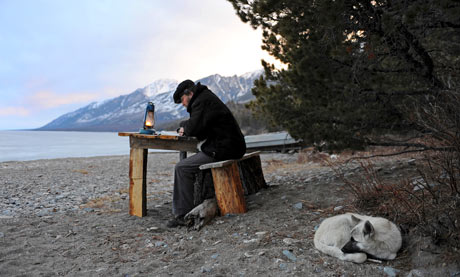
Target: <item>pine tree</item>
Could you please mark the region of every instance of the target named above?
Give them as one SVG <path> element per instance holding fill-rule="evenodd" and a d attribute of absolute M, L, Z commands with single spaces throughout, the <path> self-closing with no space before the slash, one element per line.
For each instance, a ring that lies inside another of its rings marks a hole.
<path fill-rule="evenodd" d="M 395 133 L 399 134 L 423 130 L 409 118 L 414 115 L 409 107 L 415 103 L 434 103 L 439 95 L 447 92 L 458 91 L 460 76 L 460 2 L 452 0 L 385 1 L 381 0 L 363 1 L 338 0 L 334 1 L 288 0 L 228 0 L 234 7 L 241 20 L 263 30 L 263 49 L 286 65 L 286 69 L 278 69 L 263 61 L 265 76 L 256 81 L 253 92 L 257 99 L 251 103 L 251 108 L 256 112 L 263 115 L 275 124 L 287 129 L 292 136 L 313 144 L 327 143 L 330 148 L 342 149 L 348 147 L 357 148 L 372 144 L 384 144 L 381 134 Z"/>

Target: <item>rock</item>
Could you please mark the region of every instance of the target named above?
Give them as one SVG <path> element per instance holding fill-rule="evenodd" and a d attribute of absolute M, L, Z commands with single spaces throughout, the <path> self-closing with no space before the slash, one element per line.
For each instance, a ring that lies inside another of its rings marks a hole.
<path fill-rule="evenodd" d="M 294 254 L 293 255 L 291 251 L 287 250 L 283 250 L 282 252 L 284 256 L 285 255 L 289 260 L 290 258 L 290 260 L 295 262 L 297 259 L 295 255 Z"/>
<path fill-rule="evenodd" d="M 407 277 L 421 277 L 428 276 L 425 274 L 427 273 L 422 270 L 416 269 L 411 270 L 408 274 Z"/>
<path fill-rule="evenodd" d="M 14 217 L 12 216 L 4 215 L 0 215 L 0 219 L 11 219 Z"/>
<path fill-rule="evenodd" d="M 399 272 L 400 271 L 391 267 L 384 267 L 383 270 L 386 275 L 392 277 L 396 277 Z"/>
<path fill-rule="evenodd" d="M 338 206 L 334 208 L 334 211 L 339 211 L 343 209 L 343 206 Z"/>
<path fill-rule="evenodd" d="M 210 257 L 213 259 L 217 259 L 219 256 L 219 254 L 214 254 Z"/>
<path fill-rule="evenodd" d="M 427 186 L 431 187 L 431 188 L 436 186 L 439 185 L 435 183 L 431 183 L 427 184 L 423 179 L 419 179 L 415 180 L 411 183 L 415 186 L 414 187 L 413 191 L 423 190 L 423 189 L 427 188 Z"/>
<path fill-rule="evenodd" d="M 299 210 L 302 209 L 303 205 L 300 201 L 299 203 L 294 204 L 293 206 L 294 208 Z"/>
<path fill-rule="evenodd" d="M 204 273 L 211 272 L 211 269 L 203 266 L 202 268 L 201 266 L 201 273 Z"/>
<path fill-rule="evenodd" d="M 265 231 L 260 231 L 262 232 L 258 232 L 254 233 L 257 235 L 255 236 L 260 236 L 258 237 L 266 235 L 268 233 Z"/>
<path fill-rule="evenodd" d="M 156 243 L 155 241 L 155 246 L 158 247 L 167 247 L 167 244 L 165 242 L 161 241 L 157 241 Z"/>
<path fill-rule="evenodd" d="M 287 264 L 285 263 L 281 263 L 280 262 L 279 267 L 281 270 L 286 270 L 287 268 Z"/>
<path fill-rule="evenodd" d="M 49 215 L 52 209 L 48 208 L 44 208 L 46 209 L 43 209 L 37 212 L 36 215 L 36 216 L 41 217 Z"/>
<path fill-rule="evenodd" d="M 152 226 L 154 227 L 147 228 L 147 231 L 155 231 L 159 230 L 159 227 Z"/>
<path fill-rule="evenodd" d="M 154 244 L 148 239 L 146 239 L 145 242 L 147 248 L 149 248 L 154 247 Z"/>
<path fill-rule="evenodd" d="M 5 216 L 12 216 L 13 214 L 14 213 L 10 210 L 6 210 L 2 211 L 2 214 Z"/>
<path fill-rule="evenodd" d="M 295 243 L 299 242 L 299 240 L 297 240 L 290 238 L 287 238 L 283 239 L 283 242 L 287 245 L 291 245 Z"/>
<path fill-rule="evenodd" d="M 245 244 L 249 243 L 253 243 L 258 242 L 258 239 L 251 239 L 249 240 L 243 240 L 243 243 L 247 243 Z"/>

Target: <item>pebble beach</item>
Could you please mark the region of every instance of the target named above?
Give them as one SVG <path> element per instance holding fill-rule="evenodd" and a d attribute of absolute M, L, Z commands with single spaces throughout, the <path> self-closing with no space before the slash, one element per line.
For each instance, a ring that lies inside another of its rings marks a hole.
<path fill-rule="evenodd" d="M 184 227 L 169 229 L 164 225 L 171 216 L 171 206 L 174 166 L 179 157 L 177 153 L 150 153 L 148 158 L 147 193 L 148 216 L 141 218 L 128 215 L 128 156 L 117 156 L 57 159 L 0 163 L 0 276 L 253 276 L 394 276 L 431 276 L 429 272 L 454 273 L 457 265 L 442 266 L 436 256 L 424 256 L 416 260 L 412 251 L 403 249 L 396 260 L 378 264 L 369 262 L 361 265 L 341 261 L 324 255 L 314 248 L 312 239 L 316 228 L 324 218 L 336 214 L 352 211 L 346 191 L 331 169 L 317 162 L 300 160 L 297 153 L 291 154 L 269 153 L 261 155 L 264 173 L 269 188 L 247 197 L 248 213 L 218 217 L 198 231 Z M 398 164 L 392 164 L 388 174 L 397 174 L 399 168 L 404 171 L 408 164 L 403 161 Z M 357 167 L 352 167 L 349 174 L 357 174 Z"/>

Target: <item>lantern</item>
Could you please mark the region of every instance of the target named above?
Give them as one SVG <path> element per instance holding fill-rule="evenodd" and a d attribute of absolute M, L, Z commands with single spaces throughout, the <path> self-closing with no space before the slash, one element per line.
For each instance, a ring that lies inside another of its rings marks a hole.
<path fill-rule="evenodd" d="M 148 102 L 148 104 L 145 113 L 144 120 L 143 129 L 140 129 L 140 133 L 143 134 L 155 134 L 155 129 L 153 129 L 155 122 L 154 116 L 154 112 L 155 108 L 153 102 Z"/>

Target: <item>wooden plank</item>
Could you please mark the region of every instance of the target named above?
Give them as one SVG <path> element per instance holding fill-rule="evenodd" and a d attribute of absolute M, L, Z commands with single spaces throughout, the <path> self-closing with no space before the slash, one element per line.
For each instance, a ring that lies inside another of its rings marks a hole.
<path fill-rule="evenodd" d="M 260 152 L 256 151 L 258 152 L 254 152 L 246 154 L 240 159 L 236 160 L 228 160 L 211 163 L 206 164 L 202 165 L 199 167 L 201 171 L 202 170 L 212 168 L 217 168 L 224 167 L 236 161 L 238 162 L 241 161 L 251 158 L 260 154 Z"/>
<path fill-rule="evenodd" d="M 129 136 L 133 134 L 135 133 L 127 132 L 118 132 L 118 136 Z"/>
<path fill-rule="evenodd" d="M 171 150 L 197 152 L 197 140 L 168 140 L 158 139 L 146 138 L 134 136 L 130 136 L 130 147 L 133 148 L 156 149 Z"/>
<path fill-rule="evenodd" d="M 130 152 L 129 173 L 130 182 L 129 193 L 129 214 L 141 217 L 146 216 L 147 212 L 146 205 L 146 180 L 147 158 L 147 149 L 137 148 L 131 148 Z"/>
<path fill-rule="evenodd" d="M 159 135 L 143 134 L 131 132 L 120 132 L 119 131 L 118 136 L 126 136 L 142 138 L 157 139 L 176 140 L 180 139 L 178 135 Z"/>
<path fill-rule="evenodd" d="M 221 214 L 221 215 L 230 214 L 234 214 L 245 213 L 247 210 L 246 204 L 244 198 L 244 194 L 241 182 L 238 166 L 236 162 L 234 163 L 222 168 L 212 168 L 212 173 L 216 197 Z"/>
<path fill-rule="evenodd" d="M 154 135 L 144 134 L 129 132 L 120 132 L 119 131 L 118 136 L 125 136 L 139 138 L 143 138 L 153 140 L 169 140 L 190 141 L 196 141 L 198 140 L 194 137 L 186 136 L 182 136 L 170 134 L 166 134 Z"/>

